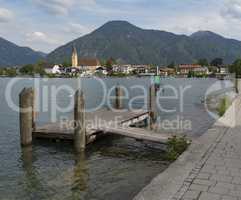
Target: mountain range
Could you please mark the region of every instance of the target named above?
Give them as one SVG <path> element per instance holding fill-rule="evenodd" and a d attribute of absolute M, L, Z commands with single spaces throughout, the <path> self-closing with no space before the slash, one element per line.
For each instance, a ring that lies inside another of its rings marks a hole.
<path fill-rule="evenodd" d="M 63 62 L 65 60 L 69 60 L 71 55 L 73 44 L 76 47 L 79 57 L 84 58 L 91 58 L 108 59 L 112 57 L 122 63 L 137 64 L 151 64 L 166 65 L 175 62 L 176 64 L 187 63 L 191 63 L 195 62 L 199 59 L 205 58 L 210 61 L 216 57 L 223 58 L 224 63 L 231 63 L 236 59 L 241 57 L 241 42 L 237 40 L 225 38 L 215 33 L 208 31 L 199 31 L 189 36 L 185 35 L 179 35 L 164 31 L 143 29 L 133 25 L 125 21 L 110 21 L 91 33 L 72 41 L 67 44 L 56 49 L 47 56 L 47 60 L 50 62 L 55 63 Z"/>
<path fill-rule="evenodd" d="M 241 42 L 234 39 L 229 39 L 215 33 L 208 31 L 199 31 L 189 36 L 185 35 L 179 35 L 164 31 L 142 29 L 126 21 L 110 21 L 89 34 L 78 38 L 56 49 L 47 55 L 41 52 L 37 52 L 27 47 L 20 47 L 0 37 L 0 66 L 10 66 L 34 63 L 39 60 L 45 58 L 47 62 L 52 64 L 56 63 L 57 64 L 66 61 L 70 61 L 73 47 L 74 45 L 77 50 L 79 58 L 97 58 L 101 60 L 106 60 L 110 58 L 114 58 L 121 63 L 136 64 L 150 64 L 167 65 L 173 62 L 177 64 L 186 63 L 193 63 L 200 59 L 206 58 L 209 61 L 218 57 L 223 59 L 225 64 L 229 64 L 241 56 Z"/>
<path fill-rule="evenodd" d="M 26 64 L 30 64 L 35 63 L 39 60 L 45 58 L 46 54 L 32 50 L 31 48 L 25 47 L 21 47 L 11 42 L 0 37 L 0 67 L 16 66 L 20 66 Z"/>

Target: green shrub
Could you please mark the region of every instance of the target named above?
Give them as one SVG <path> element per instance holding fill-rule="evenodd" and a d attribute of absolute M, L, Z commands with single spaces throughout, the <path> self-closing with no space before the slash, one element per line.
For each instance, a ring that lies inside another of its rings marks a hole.
<path fill-rule="evenodd" d="M 56 78 L 57 77 L 56 74 L 53 74 L 49 73 L 45 75 L 49 78 Z"/>
<path fill-rule="evenodd" d="M 10 77 L 14 77 L 17 76 L 17 72 L 16 69 L 12 68 L 6 68 L 5 71 L 5 75 Z"/>
<path fill-rule="evenodd" d="M 227 97 L 223 97 L 225 98 L 222 98 L 219 104 L 218 109 L 218 113 L 221 118 L 223 115 L 224 115 L 230 104 Z"/>
<path fill-rule="evenodd" d="M 167 145 L 166 158 L 167 160 L 172 161 L 176 160 L 188 147 L 190 143 L 186 138 L 187 137 L 181 137 L 173 136 L 173 137 L 168 139 Z"/>

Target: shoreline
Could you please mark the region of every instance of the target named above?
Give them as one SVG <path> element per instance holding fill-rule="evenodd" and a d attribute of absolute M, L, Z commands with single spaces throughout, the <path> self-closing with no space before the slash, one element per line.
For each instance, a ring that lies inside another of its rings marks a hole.
<path fill-rule="evenodd" d="M 151 78 L 155 76 L 99 76 L 81 77 L 61 77 L 55 76 L 57 77 L 41 76 L 22 76 L 1 76 L 0 74 L 0 78 L 23 78 L 34 79 L 36 78 L 41 79 L 45 78 L 50 79 L 75 79 L 79 78 L 84 79 L 98 78 L 103 79 L 114 78 L 118 79 L 123 78 L 129 78 L 127 79 L 134 78 Z M 185 77 L 166 77 L 160 76 L 161 79 L 170 80 L 180 79 L 195 80 L 201 80 L 214 79 L 218 81 L 226 81 L 230 79 L 220 80 L 218 78 L 214 77 L 189 77 L 191 78 Z"/>
<path fill-rule="evenodd" d="M 211 153 L 226 133 L 230 128 L 235 126 L 236 122 L 235 119 L 237 112 L 235 108 L 241 104 L 241 97 L 237 96 L 232 103 L 226 112 L 224 116 L 220 118 L 200 137 L 193 140 L 189 148 L 175 161 L 163 172 L 158 175 L 144 188 L 135 196 L 133 200 L 164 200 L 181 199 L 188 189 L 194 179 L 209 157 Z"/>

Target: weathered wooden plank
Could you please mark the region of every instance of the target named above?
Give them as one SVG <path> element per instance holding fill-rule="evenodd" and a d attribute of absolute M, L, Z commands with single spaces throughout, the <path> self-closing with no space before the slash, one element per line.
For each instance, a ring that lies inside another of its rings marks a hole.
<path fill-rule="evenodd" d="M 73 133 L 63 132 L 58 131 L 54 132 L 51 132 L 47 130 L 40 129 L 36 129 L 33 133 L 33 137 L 36 138 L 54 139 L 70 140 L 74 140 L 74 133 L 72 132 Z"/>
<path fill-rule="evenodd" d="M 117 128 L 107 128 L 103 130 L 102 131 L 106 133 L 110 133 L 119 135 L 126 136 L 131 138 L 135 138 L 136 139 L 149 141 L 161 143 L 166 143 L 171 135 L 164 134 L 160 134 L 149 131 L 144 129 L 136 128 L 123 128 L 119 127 Z"/>
<path fill-rule="evenodd" d="M 74 141 L 74 132 L 49 132 L 48 130 L 44 129 L 36 129 L 33 133 L 33 137 L 39 139 L 53 139 L 69 141 Z M 101 133 L 98 131 L 97 133 L 95 129 L 94 131 L 91 132 L 90 130 L 89 135 L 86 136 L 86 144 L 89 144 L 95 141 L 98 137 L 99 136 L 94 134 Z"/>
<path fill-rule="evenodd" d="M 89 133 L 86 139 L 87 139 L 87 144 L 92 142 L 95 141 L 96 137 L 95 133 L 99 133 L 97 134 L 100 135 L 108 133 L 125 136 L 128 137 L 136 139 L 149 141 L 161 143 L 166 143 L 171 135 L 164 134 L 160 134 L 138 128 L 124 128 L 120 127 L 114 128 L 107 127 L 109 128 L 104 128 L 93 131 L 90 135 Z M 42 138 L 57 139 L 70 140 L 74 140 L 74 133 L 60 132 L 48 132 L 48 130 L 39 130 L 37 129 L 34 133 L 34 137 L 37 138 Z"/>
<path fill-rule="evenodd" d="M 165 135 L 156 133 L 152 131 L 146 129 L 136 128 L 129 128 L 128 126 L 134 123 L 140 122 L 149 117 L 149 112 L 145 111 L 133 112 L 128 111 L 126 112 L 117 112 L 105 111 L 101 110 L 88 115 L 88 118 L 95 114 L 95 117 L 100 119 L 105 120 L 110 123 L 104 124 L 95 124 L 90 128 L 86 129 L 86 144 L 93 142 L 97 137 L 97 135 L 102 135 L 106 133 L 110 133 L 129 137 L 141 140 L 145 140 L 149 141 L 162 143 L 166 143 L 170 135 Z M 33 133 L 34 137 L 41 138 L 54 138 L 59 139 L 74 140 L 74 129 L 63 127 L 62 128 L 60 123 L 54 123 L 46 125 L 37 128 Z M 118 117 L 117 122 L 112 120 L 114 117 Z"/>
<path fill-rule="evenodd" d="M 89 142 L 89 140 L 93 141 L 97 138 L 95 138 L 96 134 L 100 135 L 103 134 L 110 133 L 125 136 L 132 138 L 143 140 L 151 141 L 153 142 L 166 143 L 171 134 L 160 134 L 144 129 L 139 128 L 113 127 L 98 127 L 98 128 L 85 131 L 87 132 L 87 134 L 86 138 Z M 36 129 L 36 130 L 33 134 L 35 138 L 45 138 L 56 139 L 73 140 L 74 138 L 74 132 L 62 130 L 60 130 L 53 132 L 49 131 L 49 129 Z"/>

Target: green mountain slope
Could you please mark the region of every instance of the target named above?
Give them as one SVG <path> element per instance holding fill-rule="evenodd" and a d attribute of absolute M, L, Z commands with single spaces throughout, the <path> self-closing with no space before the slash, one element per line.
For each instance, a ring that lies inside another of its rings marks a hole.
<path fill-rule="evenodd" d="M 124 63 L 135 64 L 154 64 L 165 65 L 172 62 L 179 63 L 191 63 L 196 61 L 201 58 L 206 58 L 210 60 L 217 57 L 223 58 L 225 63 L 231 63 L 237 58 L 241 56 L 241 42 L 236 40 L 227 39 L 214 33 L 206 31 L 200 31 L 190 36 L 182 35 L 178 35 L 164 31 L 150 30 L 145 30 L 135 26 L 125 21 L 112 21 L 103 25 L 103 26 L 89 34 L 79 38 L 67 44 L 56 49 L 47 56 L 47 60 L 52 63 L 59 63 L 70 59 L 73 45 L 75 45 L 77 49 L 79 57 L 86 58 L 91 58 L 95 57 L 101 59 L 107 59 L 111 57 Z"/>
<path fill-rule="evenodd" d="M 27 47 L 21 47 L 4 39 L 0 37 L 0 67 L 17 66 L 21 65 L 34 63 L 43 58 L 44 58 L 44 54 L 40 52 L 37 52 Z"/>

